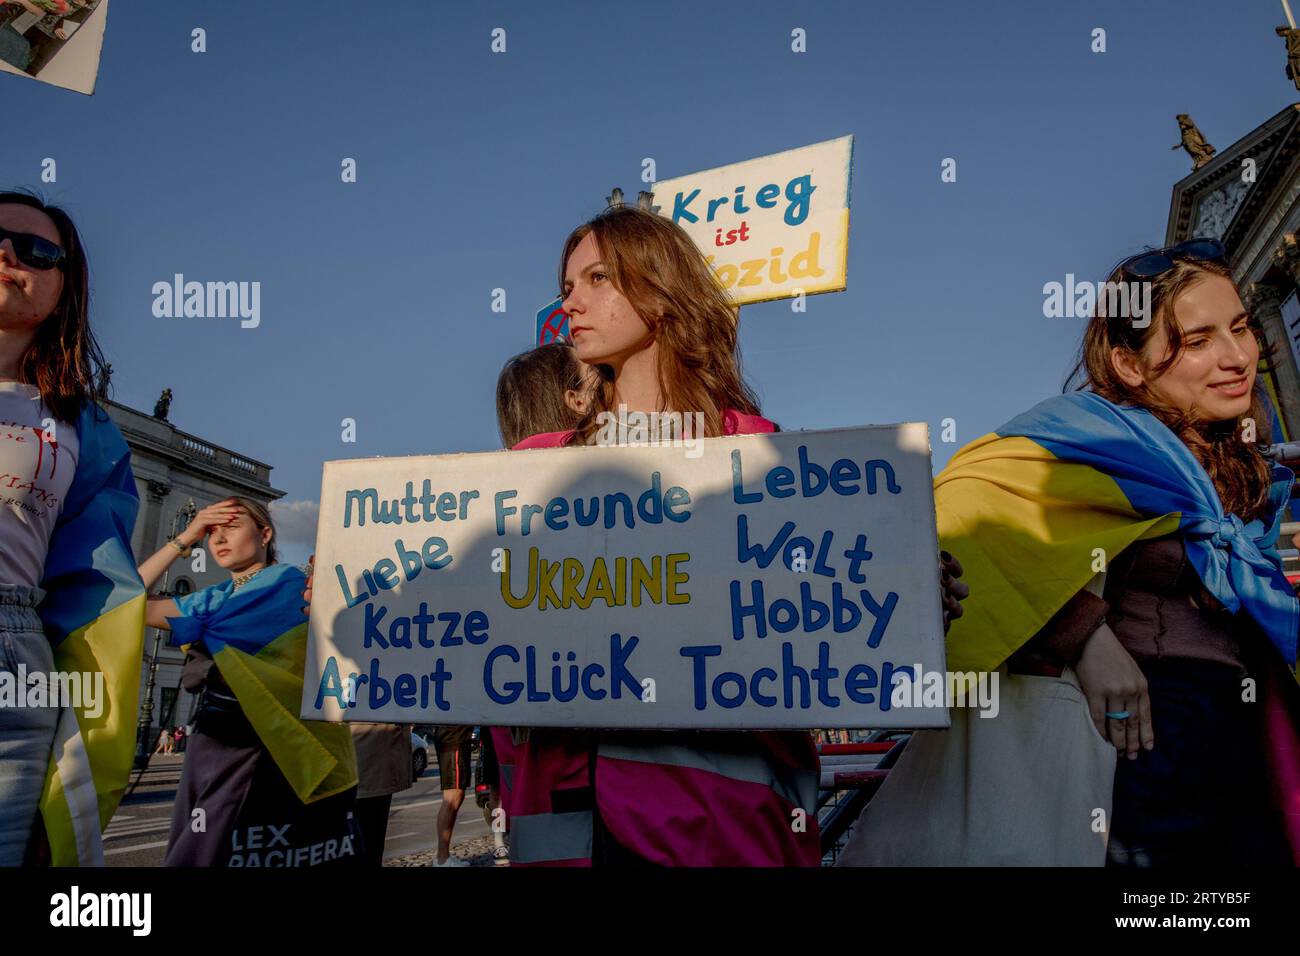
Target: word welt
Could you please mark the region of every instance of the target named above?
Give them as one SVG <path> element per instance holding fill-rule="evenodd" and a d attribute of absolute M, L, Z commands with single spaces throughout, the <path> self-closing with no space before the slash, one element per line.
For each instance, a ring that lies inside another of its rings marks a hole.
<path fill-rule="evenodd" d="M 176 273 L 171 283 L 160 281 L 153 284 L 152 293 L 155 297 L 153 304 L 153 316 L 160 318 L 240 318 L 242 328 L 256 328 L 260 323 L 260 281 L 205 282 L 185 281 L 183 274 Z"/>

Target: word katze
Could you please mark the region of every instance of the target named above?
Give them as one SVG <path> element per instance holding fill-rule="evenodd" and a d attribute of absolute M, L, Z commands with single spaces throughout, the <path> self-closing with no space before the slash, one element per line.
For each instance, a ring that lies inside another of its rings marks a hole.
<path fill-rule="evenodd" d="M 598 446 L 686 447 L 686 458 L 699 458 L 703 450 L 704 416 L 702 412 L 687 413 L 673 412 L 629 412 L 626 404 L 620 403 L 617 414 L 607 411 L 599 412 L 595 418 L 599 428 L 595 435 Z"/>
<path fill-rule="evenodd" d="M 189 317 L 207 318 L 220 317 L 240 317 L 242 328 L 256 328 L 260 323 L 260 282 L 185 282 L 182 274 L 176 273 L 172 284 L 162 281 L 154 283 L 151 293 L 156 297 L 153 304 L 153 315 L 158 318 Z"/>
<path fill-rule="evenodd" d="M 1044 302 L 1043 315 L 1049 318 L 1089 318 L 1093 316 L 1096 304 L 1105 300 L 1105 316 L 1136 320 L 1132 322 L 1134 328 L 1147 328 L 1151 321 L 1151 283 L 1141 281 L 1097 284 L 1087 280 L 1077 283 L 1073 273 L 1067 273 L 1065 284 L 1053 281 L 1043 285 Z"/>
<path fill-rule="evenodd" d="M 69 893 L 57 893 L 51 896 L 50 925 L 56 927 L 132 927 L 134 936 L 148 936 L 151 931 L 151 894 L 146 892 L 124 893 L 81 893 L 77 885 L 72 885 Z"/>
<path fill-rule="evenodd" d="M 15 671 L 0 670 L 0 708 L 75 708 L 84 710 L 85 716 L 91 719 L 99 717 L 103 712 L 104 675 L 102 671 L 88 672 L 28 672 L 26 665 L 20 661 Z"/>

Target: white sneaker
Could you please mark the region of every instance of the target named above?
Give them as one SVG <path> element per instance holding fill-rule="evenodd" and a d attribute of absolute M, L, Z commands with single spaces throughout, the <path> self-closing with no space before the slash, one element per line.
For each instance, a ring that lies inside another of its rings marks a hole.
<path fill-rule="evenodd" d="M 468 867 L 470 864 L 462 859 L 453 856 L 449 856 L 446 861 L 440 864 L 436 861 L 436 857 L 429 865 L 433 867 Z"/>
<path fill-rule="evenodd" d="M 494 848 L 494 865 L 499 866 L 510 866 L 509 851 L 505 845 Z"/>

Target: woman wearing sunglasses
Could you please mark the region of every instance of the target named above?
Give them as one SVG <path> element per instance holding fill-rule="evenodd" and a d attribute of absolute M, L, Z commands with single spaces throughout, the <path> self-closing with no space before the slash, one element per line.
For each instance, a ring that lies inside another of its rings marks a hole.
<path fill-rule="evenodd" d="M 941 541 L 963 554 L 973 595 L 948 637 L 948 667 L 1063 679 L 1051 694 L 1073 713 L 1041 760 L 1059 762 L 1058 780 L 1100 753 L 1099 773 L 1082 780 L 1100 799 L 1070 803 L 1079 790 L 1057 789 L 1057 808 L 1041 815 L 1042 831 L 1026 838 L 1029 804 L 1053 786 L 1051 778 L 999 773 L 997 759 L 970 763 L 965 815 L 980 797 L 1017 811 L 984 821 L 985 859 L 972 862 L 1144 865 L 1289 863 L 1300 856 L 1300 721 L 1295 674 L 1300 605 L 1283 574 L 1275 543 L 1294 476 L 1260 454 L 1271 430 L 1258 373 L 1262 331 L 1243 305 L 1219 241 L 1199 239 L 1125 259 L 1108 278 L 1120 296 L 1099 295 L 1072 378 L 1080 388 L 1035 407 L 960 451 L 935 481 Z M 854 863 L 918 863 L 903 844 L 918 832 L 965 832 L 963 825 L 933 820 L 886 834 L 882 804 L 877 821 L 855 833 Z M 930 841 L 925 862 L 953 862 L 955 839 Z M 925 742 L 894 769 L 901 783 L 925 751 Z M 1119 754 L 1108 758 L 1089 726 Z M 960 799 L 947 812 L 961 814 Z"/>
<path fill-rule="evenodd" d="M 0 865 L 17 865 L 48 849 L 54 863 L 102 863 L 101 826 L 111 815 L 131 769 L 143 635 L 144 594 L 129 545 L 139 502 L 125 442 L 96 399 L 96 384 L 103 362 L 87 316 L 88 268 L 78 231 L 66 213 L 26 193 L 2 192 L 0 196 L 0 509 L 0 679 L 26 706 L 0 706 Z M 51 674 L 81 674 L 81 692 L 58 691 Z"/>

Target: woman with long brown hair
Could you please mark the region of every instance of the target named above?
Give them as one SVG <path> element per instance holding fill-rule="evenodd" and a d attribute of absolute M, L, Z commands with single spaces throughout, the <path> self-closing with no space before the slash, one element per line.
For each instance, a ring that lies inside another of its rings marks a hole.
<path fill-rule="evenodd" d="M 530 737 L 512 748 L 508 733 L 496 731 L 503 766 L 513 766 L 504 800 L 512 833 L 511 863 L 566 865 L 817 865 L 821 856 L 816 819 L 818 758 L 808 732 L 552 731 Z M 514 446 L 518 449 L 593 444 L 608 414 L 621 405 L 634 412 L 670 412 L 700 416 L 703 437 L 776 431 L 775 423 L 761 417 L 757 397 L 741 375 L 736 308 L 690 237 L 670 220 L 639 209 L 617 205 L 574 230 L 563 245 L 558 274 L 576 355 L 600 374 L 586 411 L 573 429 L 534 436 Z M 964 587 L 957 582 L 945 595 L 945 616 L 959 614 Z"/>
<path fill-rule="evenodd" d="M 133 756 L 143 635 L 144 599 L 129 541 L 139 504 L 126 443 L 100 403 L 104 364 L 88 314 L 89 266 L 79 233 L 68 213 L 26 192 L 0 192 L 0 474 L 5 475 L 0 501 L 0 670 L 28 706 L 0 708 L 0 866 L 45 858 L 46 843 L 53 863 L 102 864 L 101 826 L 110 818 L 125 785 Z M 33 691 L 53 687 L 54 673 L 80 674 L 86 687 L 72 701 Z M 91 788 L 63 785 L 77 777 L 94 783 Z"/>
<path fill-rule="evenodd" d="M 1300 712 L 1295 675 L 1300 604 L 1282 572 L 1276 541 L 1294 476 L 1260 454 L 1272 428 L 1257 370 L 1266 351 L 1260 326 L 1242 303 L 1221 242 L 1199 239 L 1126 258 L 1107 278 L 1068 389 L 961 450 L 935 481 L 941 542 L 963 552 L 974 595 L 948 639 L 949 668 L 1004 669 L 1011 688 L 1035 686 L 1036 728 L 1016 740 L 1042 740 L 1034 767 L 1012 754 L 969 764 L 969 778 L 951 786 L 917 770 L 937 750 L 934 737 L 915 739 L 866 813 L 849 856 L 855 863 L 1083 863 L 1139 866 L 1218 862 L 1255 865 L 1300 859 Z M 924 821 L 891 820 L 889 811 L 912 777 L 924 778 L 934 803 Z M 959 834 L 974 834 L 965 841 L 982 859 L 964 858 Z M 990 729 L 971 727 L 968 747 Z M 974 807 L 1016 808 L 980 815 Z"/>

